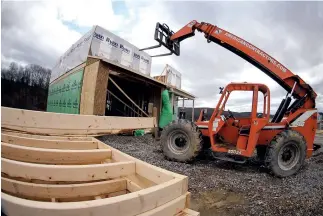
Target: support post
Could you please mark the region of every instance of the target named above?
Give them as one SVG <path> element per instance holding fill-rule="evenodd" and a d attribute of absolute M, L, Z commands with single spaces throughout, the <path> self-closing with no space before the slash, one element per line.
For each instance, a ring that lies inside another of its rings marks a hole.
<path fill-rule="evenodd" d="M 153 111 L 152 114 L 155 119 L 155 125 L 153 129 L 154 137 L 155 135 L 155 140 L 158 140 L 159 138 L 159 132 L 158 134 L 159 130 L 159 125 L 157 119 L 157 108 L 155 107 L 153 107 Z"/>

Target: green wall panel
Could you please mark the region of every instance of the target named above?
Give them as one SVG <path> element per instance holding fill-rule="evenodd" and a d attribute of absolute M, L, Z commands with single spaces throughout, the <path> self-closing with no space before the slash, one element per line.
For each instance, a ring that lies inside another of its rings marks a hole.
<path fill-rule="evenodd" d="M 82 84 L 84 68 L 83 68 L 78 71 L 70 75 L 56 83 L 49 86 L 48 98 L 47 103 L 47 111 L 50 112 L 65 113 L 76 114 L 80 114 L 80 101 Z"/>

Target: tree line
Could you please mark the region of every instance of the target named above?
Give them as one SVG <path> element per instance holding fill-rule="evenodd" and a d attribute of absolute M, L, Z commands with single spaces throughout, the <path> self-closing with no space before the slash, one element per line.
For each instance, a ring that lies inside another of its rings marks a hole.
<path fill-rule="evenodd" d="M 51 70 L 35 64 L 30 64 L 25 66 L 19 65 L 13 61 L 7 68 L 1 68 L 1 106 L 13 107 L 15 108 L 45 111 L 46 109 L 48 89 L 51 74 Z"/>

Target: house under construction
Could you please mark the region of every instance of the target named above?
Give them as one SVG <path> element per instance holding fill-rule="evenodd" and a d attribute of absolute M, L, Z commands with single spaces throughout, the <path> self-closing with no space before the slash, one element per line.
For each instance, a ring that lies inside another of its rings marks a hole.
<path fill-rule="evenodd" d="M 195 100 L 193 95 L 181 89 L 181 74 L 167 64 L 164 70 L 160 76 L 154 77 L 150 77 L 152 60 L 149 55 L 128 42 L 108 31 L 98 26 L 95 26 L 78 41 L 61 57 L 52 71 L 51 79 L 48 96 L 47 111 L 51 112 L 79 114 L 84 115 L 119 116 L 143 117 L 148 116 L 155 116 L 158 122 L 162 105 L 161 98 L 161 94 L 166 88 L 170 93 L 170 97 L 174 115 L 173 118 L 177 118 L 177 100 L 184 100 Z"/>

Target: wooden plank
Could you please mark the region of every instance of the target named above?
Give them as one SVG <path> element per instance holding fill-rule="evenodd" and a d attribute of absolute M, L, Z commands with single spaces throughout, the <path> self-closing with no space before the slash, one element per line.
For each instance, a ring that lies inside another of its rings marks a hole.
<path fill-rule="evenodd" d="M 162 109 L 162 96 L 161 98 L 162 92 L 165 88 L 154 88 L 153 90 L 154 94 L 152 100 L 155 108 L 156 106 L 157 110 L 156 122 L 159 122 L 160 118 L 160 114 Z M 158 127 L 158 124 L 156 124 L 156 127 Z"/>
<path fill-rule="evenodd" d="M 23 162 L 15 161 L 8 159 L 2 158 L 1 168 L 1 172 L 6 174 L 11 177 L 20 177 L 29 180 L 35 179 L 39 180 L 52 181 L 60 181 L 79 182 L 101 180 L 106 179 L 117 178 L 127 176 L 135 173 L 135 162 L 131 161 L 127 162 L 109 163 L 89 165 L 47 165 L 27 163 Z"/>
<path fill-rule="evenodd" d="M 137 159 L 118 150 L 110 146 L 109 147 L 104 143 L 94 138 L 92 139 L 98 141 L 98 148 L 108 148 L 112 150 L 112 160 L 117 161 L 135 161 L 136 163 L 136 174 L 143 177 L 156 184 L 160 184 L 176 178 L 182 179 L 183 181 L 183 191 L 187 192 L 188 188 L 188 177 L 186 176 L 171 172 L 166 170 L 147 163 Z"/>
<path fill-rule="evenodd" d="M 140 175 L 153 182 L 156 184 L 158 184 L 166 182 L 175 178 L 179 178 L 184 179 L 187 183 L 183 185 L 185 191 L 186 190 L 187 192 L 188 182 L 188 178 L 185 176 L 174 173 L 158 167 L 152 165 L 137 159 L 118 150 L 114 148 L 107 145 L 99 140 L 97 140 L 98 142 L 98 148 L 108 148 L 112 150 L 112 159 L 115 161 L 135 161 L 136 163 L 136 174 Z M 92 139 L 96 140 L 95 138 Z"/>
<path fill-rule="evenodd" d="M 185 209 L 185 205 L 186 195 L 183 195 L 163 205 L 146 212 L 138 215 L 139 216 L 172 216 L 182 213 L 183 209 Z"/>
<path fill-rule="evenodd" d="M 94 102 L 94 106 L 93 115 L 100 115 L 104 116 L 105 115 L 106 107 L 106 100 L 108 84 L 109 70 L 106 65 L 105 66 L 101 60 L 100 62 L 97 77 L 95 88 Z"/>
<path fill-rule="evenodd" d="M 127 194 L 127 190 L 120 190 L 122 191 L 118 191 L 106 194 L 103 194 L 100 196 L 93 197 L 93 196 L 72 198 L 61 198 L 60 197 L 59 202 L 74 202 L 89 201 L 95 199 L 93 200 L 103 199 L 107 198 L 114 197 L 122 195 Z"/>
<path fill-rule="evenodd" d="M 101 61 L 97 61 L 85 67 L 83 81 L 81 97 L 80 114 L 85 115 L 104 115 L 106 106 L 106 98 L 108 82 L 109 71 L 107 67 L 103 65 Z"/>
<path fill-rule="evenodd" d="M 30 147 L 44 148 L 51 149 L 65 149 L 76 150 L 97 149 L 97 143 L 98 142 L 89 140 L 90 141 L 78 141 L 58 140 L 54 140 L 38 139 L 25 137 L 9 135 L 5 134 L 1 134 L 1 141 L 6 143 L 13 144 Z"/>
<path fill-rule="evenodd" d="M 127 180 L 129 180 L 133 182 L 139 186 L 140 187 L 144 189 L 155 185 L 157 184 L 137 174 L 134 175 L 131 175 L 127 176 Z"/>
<path fill-rule="evenodd" d="M 112 193 L 124 190 L 126 190 L 127 185 L 127 181 L 124 179 L 119 179 L 104 181 L 87 183 L 79 184 L 55 185 L 49 184 L 39 184 L 23 182 L 1 177 L 1 189 L 5 192 L 16 195 L 17 197 L 28 198 L 32 199 L 35 198 L 71 198 L 80 197 L 99 196 L 103 194 Z"/>
<path fill-rule="evenodd" d="M 98 144 L 98 148 L 107 148 L 112 150 L 112 160 L 115 161 L 135 161 L 136 163 L 136 174 L 145 178 L 153 184 L 159 184 L 168 181 L 172 179 L 177 178 L 183 179 L 187 183 L 182 186 L 184 186 L 183 190 L 186 191 L 188 190 L 188 180 L 187 176 L 186 176 L 172 172 L 150 164 L 135 158 L 120 151 L 119 150 L 112 147 L 95 138 L 91 138 L 99 143 Z M 139 167 L 139 171 L 138 173 L 138 169 Z M 148 185 L 151 186 L 153 185 Z"/>
<path fill-rule="evenodd" d="M 104 116 L 81 115 L 56 113 L 32 111 L 5 107 L 1 107 L 2 115 L 2 128 L 14 130 L 18 130 L 26 132 L 38 134 L 63 135 L 99 135 L 117 133 L 127 130 L 153 128 L 154 126 L 154 118 L 150 117 L 126 117 Z"/>
<path fill-rule="evenodd" d="M 127 190 L 131 192 L 135 192 L 144 189 L 141 187 L 136 183 L 127 178 L 125 178 L 127 182 Z"/>
<path fill-rule="evenodd" d="M 120 151 L 104 143 L 97 139 L 93 138 L 92 137 L 93 141 L 97 141 L 99 150 L 100 149 L 111 149 L 112 151 L 112 159 L 115 161 L 119 161 L 117 162 L 124 161 L 134 161 L 137 159 Z"/>
<path fill-rule="evenodd" d="M 95 196 L 95 199 L 102 199 L 104 197 L 100 196 Z"/>
<path fill-rule="evenodd" d="M 94 63 L 100 60 L 101 59 L 88 57 L 86 63 L 86 65 L 89 65 Z"/>
<path fill-rule="evenodd" d="M 175 177 L 170 174 L 170 172 L 160 168 L 144 162 L 139 160 L 137 161 L 136 162 L 136 173 L 141 176 L 142 176 L 152 181 L 157 184 L 158 184 L 169 181 L 175 178 Z"/>
<path fill-rule="evenodd" d="M 35 139 L 55 140 L 59 140 L 74 141 L 92 141 L 92 137 L 86 137 L 68 136 L 49 136 L 43 135 L 31 134 L 20 132 L 16 132 L 8 130 L 1 130 L 1 134 L 8 135 L 17 136 L 19 137 L 23 137 Z"/>
<path fill-rule="evenodd" d="M 1 156 L 8 159 L 26 162 L 38 163 L 47 164 L 95 164 L 103 162 L 106 159 L 111 158 L 111 149 L 102 149 L 80 150 L 65 150 L 49 149 L 29 147 L 12 144 L 1 142 Z"/>
<path fill-rule="evenodd" d="M 122 195 L 127 194 L 127 190 L 120 190 L 122 191 L 113 192 L 108 194 L 106 197 L 114 197 Z"/>
<path fill-rule="evenodd" d="M 191 194 L 188 192 L 186 199 L 186 205 L 184 206 L 189 207 L 190 207 L 191 203 Z"/>
<path fill-rule="evenodd" d="M 182 193 L 182 180 L 178 179 L 175 179 L 168 182 L 146 189 L 120 196 L 114 197 L 107 199 L 94 200 L 81 202 L 63 203 L 53 203 L 49 202 L 44 205 L 44 202 L 33 201 L 14 197 L 5 193 L 2 193 L 2 205 L 5 213 L 9 215 L 22 216 L 30 215 L 35 216 L 45 215 L 48 216 L 77 216 L 100 215 L 106 215 L 104 214 L 123 216 L 134 216 L 146 212 L 163 205 L 187 193 Z M 185 205 L 185 195 L 183 198 L 183 205 Z"/>
<path fill-rule="evenodd" d="M 157 125 L 153 128 L 153 132 L 155 140 L 156 140 L 160 139 L 159 134 L 159 126 L 158 128 L 157 124 L 154 125 Z M 158 118 L 157 107 L 153 107 L 153 111 L 152 114 L 155 119 L 156 119 Z"/>
<path fill-rule="evenodd" d="M 95 89 L 99 67 L 100 62 L 98 61 L 86 66 L 84 71 L 82 88 L 80 106 L 80 114 L 83 115 L 90 115 L 94 113 L 94 107 Z"/>
<path fill-rule="evenodd" d="M 200 216 L 200 213 L 190 209 L 187 208 L 183 210 L 183 214 L 184 213 L 188 216 Z"/>

